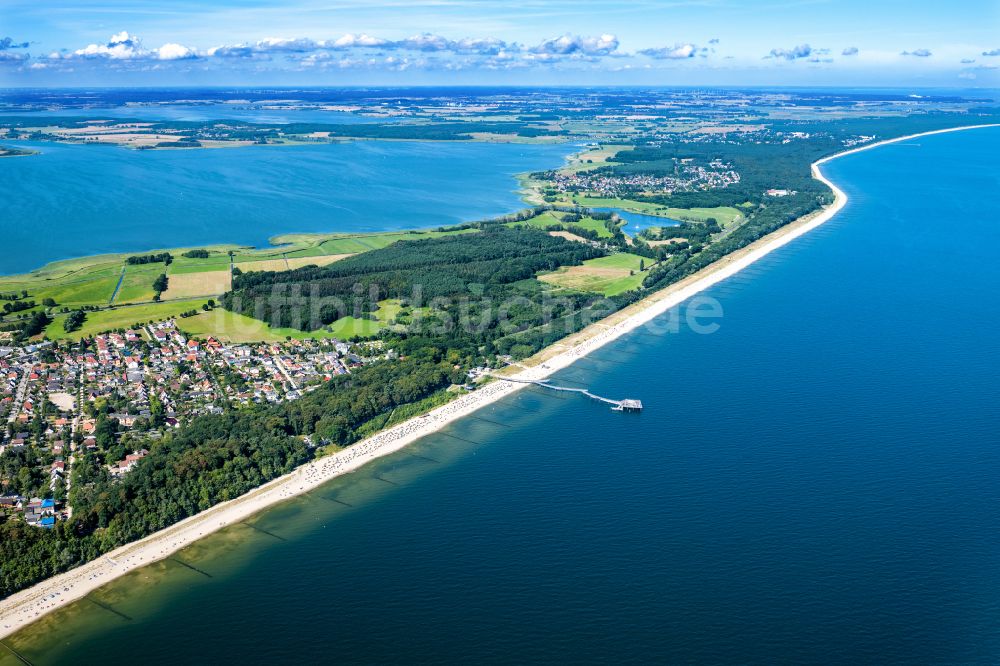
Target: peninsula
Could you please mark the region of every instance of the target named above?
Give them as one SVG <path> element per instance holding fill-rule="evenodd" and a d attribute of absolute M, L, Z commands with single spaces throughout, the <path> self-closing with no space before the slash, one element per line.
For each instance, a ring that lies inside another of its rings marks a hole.
<path fill-rule="evenodd" d="M 928 99 L 924 113 L 911 113 L 911 100 L 887 99 L 876 116 L 867 97 L 850 106 L 837 98 L 838 120 L 827 120 L 820 111 L 789 121 L 782 97 L 753 96 L 754 120 L 704 110 L 689 96 L 607 94 L 604 98 L 546 97 L 544 113 L 535 99 L 495 102 L 508 117 L 516 105 L 520 120 L 489 120 L 584 144 L 564 165 L 520 176 L 526 208 L 509 214 L 421 230 L 285 234 L 263 249 L 234 244 L 159 248 L 59 261 L 27 274 L 0 277 L 0 360 L 8 374 L 0 414 L 9 424 L 0 444 L 3 518 L 0 522 L 0 611 L 7 633 L 134 567 L 160 559 L 193 540 L 390 452 L 517 391 L 522 381 L 542 381 L 579 358 L 653 319 L 831 218 L 847 199 L 819 170 L 824 161 L 900 138 L 990 124 L 996 112 L 979 102 Z M 494 136 L 453 106 L 442 113 L 425 101 L 416 130 L 365 126 L 366 139 L 421 138 L 426 141 L 496 141 Z M 69 140 L 21 118 L 8 122 L 7 137 L 41 146 Z M 664 101 L 690 107 L 692 118 L 651 114 Z M 49 129 L 79 124 L 48 118 Z M 121 151 L 138 161 L 160 156 Z M 286 124 L 273 131 L 300 139 Z M 466 104 L 482 115 L 483 100 Z M 183 141 L 207 138 L 190 132 Z"/>
<path fill-rule="evenodd" d="M 546 347 L 502 373 L 515 381 L 494 381 L 364 439 L 343 450 L 306 463 L 248 493 L 223 502 L 135 542 L 124 545 L 87 564 L 58 575 L 0 601 L 0 636 L 8 635 L 127 572 L 163 558 L 207 534 L 244 519 L 273 504 L 308 491 L 341 474 L 348 473 L 377 458 L 392 453 L 458 419 L 482 409 L 533 382 L 542 381 L 591 352 L 640 327 L 707 288 L 727 278 L 831 219 L 847 202 L 847 196 L 821 173 L 821 164 L 855 152 L 931 134 L 1000 126 L 988 124 L 950 128 L 890 139 L 823 158 L 811 164 L 814 177 L 831 188 L 835 198 L 829 206 L 801 218 L 736 251 L 680 281 L 653 292 L 600 321 L 586 327 L 557 344 Z"/>

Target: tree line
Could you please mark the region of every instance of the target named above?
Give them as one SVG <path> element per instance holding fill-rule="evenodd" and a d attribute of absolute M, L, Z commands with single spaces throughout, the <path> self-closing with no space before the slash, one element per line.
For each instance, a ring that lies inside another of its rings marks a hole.
<path fill-rule="evenodd" d="M 153 263 L 164 263 L 168 266 L 173 260 L 172 255 L 168 252 L 164 252 L 160 253 L 154 253 L 142 255 L 129 256 L 126 260 L 126 264 L 131 265 L 141 265 Z"/>

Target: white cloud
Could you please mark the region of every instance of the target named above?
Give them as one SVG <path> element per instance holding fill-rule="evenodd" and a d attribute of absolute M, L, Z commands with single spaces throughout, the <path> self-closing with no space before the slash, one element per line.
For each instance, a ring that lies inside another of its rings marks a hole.
<path fill-rule="evenodd" d="M 396 42 L 392 45 L 397 48 L 425 51 L 445 51 L 451 49 L 451 42 L 447 39 L 443 37 L 429 33 L 423 33 Z"/>
<path fill-rule="evenodd" d="M 987 51 L 983 51 L 981 55 L 991 57 L 996 56 L 1000 56 L 1000 48 L 995 48 Z"/>
<path fill-rule="evenodd" d="M 174 43 L 166 43 L 157 50 L 157 57 L 161 60 L 179 60 L 196 58 L 197 54 L 191 49 L 182 45 Z"/>
<path fill-rule="evenodd" d="M 464 38 L 453 42 L 455 52 L 470 53 L 475 53 L 485 55 L 497 55 L 511 48 L 505 41 L 494 38 L 481 38 L 477 39 L 469 38 Z"/>
<path fill-rule="evenodd" d="M 331 46 L 335 48 L 373 47 L 380 47 L 388 42 L 382 39 L 376 38 L 363 33 L 358 35 L 351 34 L 349 33 L 332 42 Z"/>
<path fill-rule="evenodd" d="M 858 55 L 859 51 L 858 47 L 848 47 L 844 48 L 841 54 L 843 56 L 851 56 Z"/>
<path fill-rule="evenodd" d="M 903 51 L 900 55 L 906 56 L 925 57 L 929 57 L 933 55 L 929 49 L 924 48 L 920 48 L 912 51 Z"/>
<path fill-rule="evenodd" d="M 241 44 L 237 45 L 233 45 L 208 48 L 207 55 L 211 57 L 230 58 L 247 58 L 254 57 L 256 54 L 254 47 L 246 44 Z"/>
<path fill-rule="evenodd" d="M 255 48 L 261 52 L 278 52 L 305 53 L 313 51 L 324 46 L 326 42 L 318 42 L 308 38 L 267 38 L 256 43 Z"/>
<path fill-rule="evenodd" d="M 617 37 L 611 34 L 604 34 L 598 37 L 586 37 L 567 33 L 559 37 L 545 40 L 530 51 L 536 54 L 559 55 L 567 55 L 580 54 L 594 56 L 600 56 L 609 55 L 616 51 L 619 45 Z"/>
<path fill-rule="evenodd" d="M 112 36 L 106 44 L 91 44 L 82 49 L 75 50 L 72 56 L 87 58 L 105 58 L 117 60 L 127 60 L 142 57 L 143 53 L 141 42 L 137 37 L 130 35 L 126 30 Z"/>
<path fill-rule="evenodd" d="M 118 60 L 122 61 L 135 60 L 173 60 L 192 59 L 199 56 L 195 50 L 177 43 L 167 43 L 156 49 L 148 50 L 144 48 L 138 36 L 123 31 L 113 35 L 106 44 L 91 44 L 81 49 L 76 50 L 69 54 L 62 55 L 54 53 L 48 57 L 52 59 L 72 59 L 76 58 Z"/>
<path fill-rule="evenodd" d="M 766 58 L 779 58 L 791 61 L 796 59 L 805 58 L 811 55 L 813 51 L 809 44 L 801 44 L 790 49 L 778 48 L 772 49 Z"/>
<path fill-rule="evenodd" d="M 310 53 L 326 47 L 327 42 L 319 42 L 306 38 L 267 38 L 251 44 L 244 43 L 232 45 L 225 45 L 211 48 L 206 52 L 210 57 L 269 59 L 269 54 L 276 53 L 293 54 Z"/>
<path fill-rule="evenodd" d="M 689 43 L 677 44 L 673 47 L 651 48 L 641 50 L 637 53 L 656 59 L 684 59 L 693 58 L 698 50 L 696 46 Z"/>
<path fill-rule="evenodd" d="M 107 42 L 90 44 L 74 51 L 62 50 L 42 59 L 51 64 L 77 59 L 123 63 L 133 62 L 132 67 L 139 68 L 150 62 L 164 63 L 188 60 L 244 60 L 250 62 L 272 62 L 275 69 L 285 65 L 295 68 L 347 66 L 448 69 L 528 67 L 565 62 L 596 63 L 605 58 L 628 56 L 619 50 L 619 41 L 615 35 L 586 36 L 569 33 L 543 41 L 533 48 L 493 37 L 466 37 L 453 39 L 433 33 L 420 33 L 403 39 L 389 40 L 362 33 L 349 33 L 334 39 L 317 39 L 309 37 L 269 37 L 257 41 L 225 44 L 202 50 L 177 42 L 168 42 L 157 48 L 146 48 L 136 34 L 124 31 L 111 36 Z M 709 49 L 682 42 L 672 47 L 648 50 L 653 58 L 685 59 L 707 54 Z M 377 51 L 372 58 L 362 57 L 360 51 Z M 19 56 L 3 55 L 2 60 L 27 59 Z M 339 52 L 345 57 L 332 57 Z M 8 42 L 0 39 L 0 46 Z"/>
<path fill-rule="evenodd" d="M 343 50 L 373 48 L 392 50 L 406 50 L 410 51 L 494 55 L 509 47 L 504 41 L 493 38 L 468 38 L 453 40 L 430 33 L 423 33 L 395 41 L 378 38 L 364 33 L 358 34 L 348 33 L 334 40 L 315 40 L 308 38 L 269 38 L 250 44 L 246 43 L 220 46 L 209 49 L 206 53 L 211 56 L 234 58 L 250 58 L 265 59 L 271 54 L 301 54 L 322 52 L 328 50 Z"/>

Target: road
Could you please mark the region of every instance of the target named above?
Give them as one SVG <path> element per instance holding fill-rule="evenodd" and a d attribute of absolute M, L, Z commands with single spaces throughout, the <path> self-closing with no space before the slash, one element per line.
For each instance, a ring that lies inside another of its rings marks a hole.
<path fill-rule="evenodd" d="M 8 418 L 8 423 L 13 423 L 21 412 L 26 393 L 30 382 L 29 377 L 31 371 L 23 373 L 15 393 L 15 398 L 11 408 L 11 412 Z"/>

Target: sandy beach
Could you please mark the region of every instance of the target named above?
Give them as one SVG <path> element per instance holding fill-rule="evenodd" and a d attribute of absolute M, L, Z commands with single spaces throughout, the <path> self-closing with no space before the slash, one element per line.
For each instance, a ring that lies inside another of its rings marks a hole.
<path fill-rule="evenodd" d="M 392 453 L 527 386 L 523 384 L 497 380 L 440 407 L 381 432 L 335 454 L 311 462 L 236 499 L 222 503 L 141 540 L 122 547 L 95 560 L 0 601 L 0 638 L 10 635 L 51 612 L 81 598 L 110 581 L 143 566 L 165 558 L 188 545 L 232 523 L 240 522 L 270 506 L 309 491 L 340 475 L 353 472 L 373 460 Z M 906 136 L 858 147 L 820 160 L 812 165 L 813 176 L 831 188 L 836 197 L 832 205 L 794 222 L 677 283 L 659 291 L 540 352 L 510 377 L 525 380 L 543 380 L 597 349 L 646 324 L 700 292 L 732 276 L 772 252 L 830 220 L 847 204 L 847 195 L 821 173 L 820 165 L 846 155 L 927 135 L 1000 125 L 992 124 L 947 129 Z"/>

